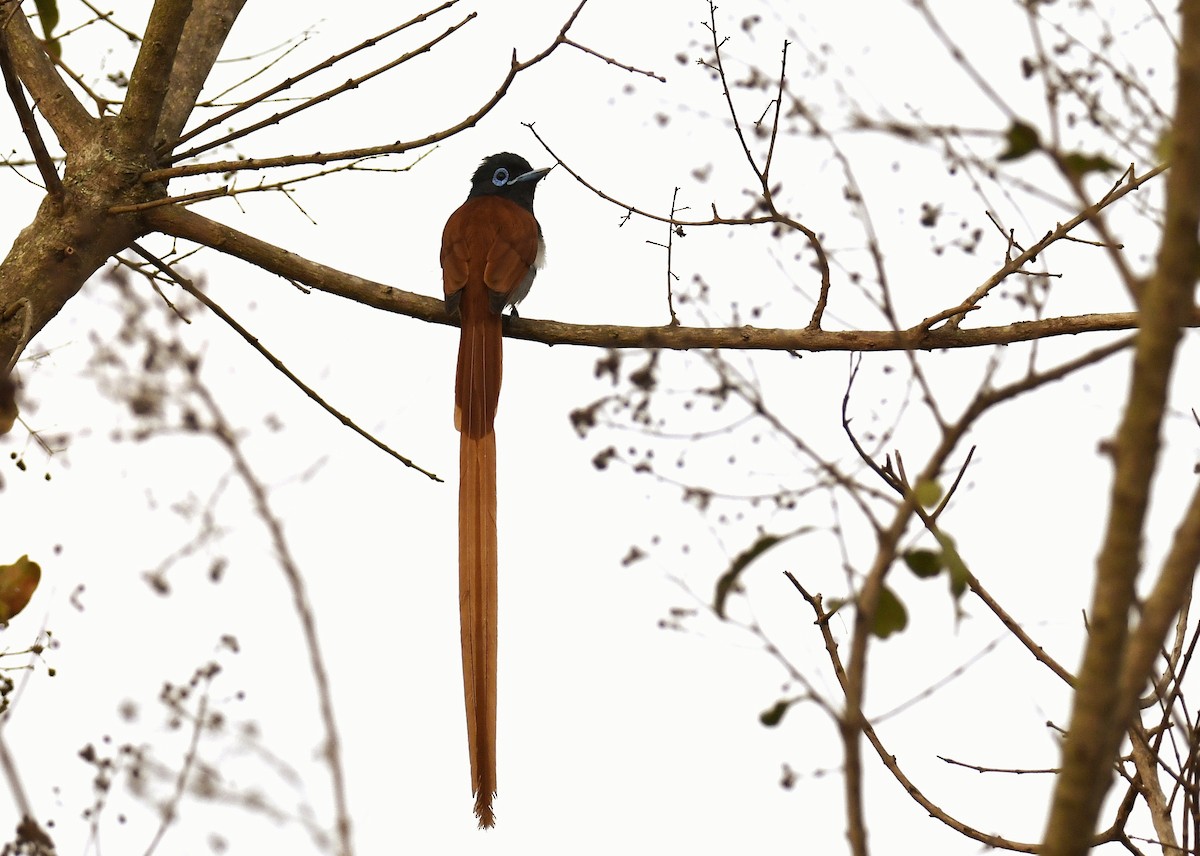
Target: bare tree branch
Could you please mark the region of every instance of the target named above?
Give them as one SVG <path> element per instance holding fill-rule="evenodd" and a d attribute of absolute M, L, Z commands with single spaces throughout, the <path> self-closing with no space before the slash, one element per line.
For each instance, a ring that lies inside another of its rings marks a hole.
<path fill-rule="evenodd" d="M 1131 756 L 1138 774 L 1138 790 L 1144 797 L 1156 834 L 1163 845 L 1164 854 L 1180 851 L 1172 820 L 1171 806 L 1165 796 L 1157 770 L 1158 754 L 1150 745 L 1146 731 L 1138 722 L 1130 729 L 1131 747 Z"/>
<path fill-rule="evenodd" d="M 352 856 L 351 824 L 340 740 L 333 708 L 332 691 L 317 632 L 315 616 L 299 566 L 291 552 L 282 522 L 272 509 L 266 489 L 251 467 L 238 442 L 234 430 L 208 389 L 201 382 L 193 381 L 193 389 L 204 403 L 214 423 L 213 434 L 226 449 L 240 478 L 250 494 L 256 513 L 268 530 L 279 563 L 292 595 L 294 608 L 300 623 L 318 698 L 318 704 L 325 735 L 322 752 L 329 765 L 334 799 L 337 856 Z"/>
<path fill-rule="evenodd" d="M 8 94 L 16 112 L 23 132 L 30 145 L 35 161 L 48 193 L 56 197 L 62 197 L 63 186 L 55 164 L 48 151 L 36 123 L 36 119 L 25 99 L 24 92 L 10 58 L 6 39 L 0 38 L 0 73 L 3 77 Z"/>
<path fill-rule="evenodd" d="M 151 856 L 158 847 L 177 814 L 177 808 L 184 795 L 190 775 L 197 762 L 200 739 L 207 726 L 209 695 L 212 676 L 212 672 L 204 672 L 204 690 L 200 697 L 197 710 L 192 723 L 192 732 L 188 747 L 176 776 L 174 791 L 168 805 L 172 807 L 163 811 L 157 828 L 143 856 Z"/>
<path fill-rule="evenodd" d="M 192 0 L 156 0 L 150 14 L 142 44 L 129 79 L 129 84 L 120 116 L 121 137 L 126 148 L 133 151 L 143 150 L 154 143 L 153 136 L 158 128 L 169 89 L 172 84 L 172 73 L 180 42 L 193 5 Z"/>
<path fill-rule="evenodd" d="M 62 79 L 31 28 L 18 0 L 1 0 L 0 5 L 0 24 L 4 25 L 0 36 L 6 40 L 14 68 L 31 95 L 39 112 L 48 122 L 64 148 L 83 143 L 89 134 L 93 134 L 97 122 L 87 112 Z"/>
<path fill-rule="evenodd" d="M 1123 416 L 1113 447 L 1115 469 L 1105 535 L 1098 562 L 1083 663 L 1077 673 L 1077 689 L 1044 839 L 1044 852 L 1050 856 L 1082 856 L 1112 780 L 1112 763 L 1145 679 L 1137 680 L 1135 687 L 1112 679 L 1127 661 L 1130 608 L 1134 601 L 1146 513 L 1159 453 L 1161 428 L 1170 377 L 1181 332 L 1180 320 L 1191 308 L 1198 254 L 1197 231 L 1200 226 L 1200 0 L 1181 2 L 1182 36 L 1178 62 L 1177 98 L 1172 132 L 1172 167 L 1167 179 L 1166 216 L 1156 272 L 1144 287 L 1132 378 Z"/>
<path fill-rule="evenodd" d="M 402 24 L 369 39 L 347 50 L 332 56 L 298 74 L 287 79 L 255 96 L 245 99 L 229 109 L 207 120 L 175 139 L 172 145 L 176 145 L 191 139 L 211 128 L 220 126 L 234 116 L 293 86 L 316 73 L 329 68 L 341 61 L 367 48 L 372 47 L 393 35 L 424 21 L 460 1 L 448 0 L 437 7 L 420 14 Z M 185 31 L 185 42 L 188 35 Z"/>
<path fill-rule="evenodd" d="M 131 248 L 204 305 L 228 325 L 275 368 L 323 409 L 343 424 L 406 466 L 416 470 L 434 481 L 441 482 L 441 478 L 402 455 L 362 428 L 350 418 L 324 400 L 317 392 L 302 381 L 276 357 L 254 336 L 192 282 L 181 275 L 159 258 L 134 242 Z"/>
<path fill-rule="evenodd" d="M 1152 675 L 1152 666 L 1162 648 L 1167 631 L 1189 595 L 1200 557 L 1200 485 L 1194 492 L 1177 530 L 1155 586 L 1142 605 L 1140 620 L 1129 641 L 1124 657 L 1121 679 L 1121 689 L 1125 698 L 1139 696 Z"/>
<path fill-rule="evenodd" d="M 550 344 L 568 344 L 623 349 L 632 348 L 837 351 L 891 351 L 969 348 L 1026 341 L 1090 332 L 1126 331 L 1138 327 L 1138 313 L 1122 312 L 1039 319 L 991 327 L 952 329 L 945 326 L 924 330 L 925 320 L 903 331 L 874 331 L 762 328 L 747 326 L 732 328 L 703 328 L 667 325 L 650 327 L 574 324 L 521 317 L 506 321 L 505 336 Z M 323 265 L 177 206 L 164 206 L 145 212 L 148 223 L 160 232 L 216 249 L 286 278 L 363 304 L 428 322 L 453 325 L 457 320 L 446 313 L 443 300 L 404 291 Z M 1190 327 L 1200 326 L 1200 312 L 1189 310 L 1180 315 Z"/>
<path fill-rule="evenodd" d="M 397 154 L 437 143 L 475 125 L 498 104 L 508 91 L 517 75 L 547 58 L 561 45 L 568 44 L 567 33 L 588 0 L 581 0 L 553 42 L 541 52 L 523 62 L 518 61 L 514 50 L 508 72 L 493 95 L 476 111 L 455 125 L 420 139 L 411 141 L 399 141 L 389 144 L 328 153 L 317 152 L 311 154 L 217 162 L 149 170 L 143 174 L 141 179 L 145 184 L 166 181 L 177 177 L 306 164 L 325 164 L 340 160 L 351 160 L 387 154 Z"/>
<path fill-rule="evenodd" d="M 192 11 L 185 24 L 171 73 L 168 88 L 155 135 L 155 143 L 168 143 L 176 139 L 193 111 L 198 97 L 225 42 L 246 0 L 194 0 Z"/>
<path fill-rule="evenodd" d="M 329 101 L 338 95 L 358 87 L 371 79 L 431 50 L 438 44 L 448 38 L 476 17 L 478 13 L 472 12 L 463 19 L 419 47 L 405 53 L 383 65 L 355 78 L 346 81 L 317 96 L 309 98 L 290 108 L 276 113 L 269 117 L 182 152 L 172 155 L 168 160 L 172 162 L 188 158 L 249 135 L 263 128 L 271 126 L 307 109 Z"/>
<path fill-rule="evenodd" d="M 871 723 L 864 719 L 862 726 L 863 732 L 884 765 L 910 796 L 933 817 L 969 838 L 999 849 L 1028 853 L 1038 852 L 1036 845 L 1012 840 L 974 828 L 952 816 L 922 792 L 918 786 L 906 775 L 900 766 L 895 755 L 889 752 Z M 839 646 L 829 628 L 830 613 L 824 609 L 821 595 L 809 593 L 789 571 L 784 573 L 813 610 L 825 647 L 836 677 L 844 693 L 849 692 L 849 678 L 839 653 Z M 862 846 L 866 846 L 864 838 Z"/>

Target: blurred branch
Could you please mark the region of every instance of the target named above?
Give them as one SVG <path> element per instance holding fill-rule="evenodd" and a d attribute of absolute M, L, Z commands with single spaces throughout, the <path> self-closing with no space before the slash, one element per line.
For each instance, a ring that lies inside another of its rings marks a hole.
<path fill-rule="evenodd" d="M 1093 828 L 1112 779 L 1113 762 L 1148 675 L 1122 673 L 1130 662 L 1129 614 L 1136 597 L 1136 581 L 1141 565 L 1145 520 L 1160 449 L 1161 428 L 1167 404 L 1169 383 L 1181 334 L 1181 321 L 1192 307 L 1198 257 L 1197 234 L 1200 218 L 1200 0 L 1181 2 L 1182 30 L 1174 122 L 1171 129 L 1172 167 L 1167 179 L 1165 219 L 1156 270 L 1141 291 L 1141 320 L 1136 339 L 1133 372 L 1121 422 L 1112 446 L 1114 467 L 1108 519 L 1097 563 L 1088 634 L 1063 755 L 1044 838 L 1044 852 L 1050 856 L 1080 856 L 1088 849 L 1080 833 Z M 1196 522 L 1190 519 L 1181 531 L 1192 530 Z M 1178 583 L 1169 580 L 1161 590 L 1168 591 Z"/>
<path fill-rule="evenodd" d="M 292 554 L 281 521 L 271 508 L 266 489 L 245 458 L 233 428 L 228 422 L 208 389 L 193 376 L 192 387 L 207 409 L 214 425 L 212 434 L 226 449 L 232 460 L 236 471 L 249 492 L 255 511 L 269 532 L 280 567 L 292 593 L 293 605 L 300 623 L 317 692 L 320 715 L 325 732 L 322 753 L 329 764 L 336 817 L 337 856 L 349 856 L 353 853 L 350 818 L 340 741 L 333 709 L 332 692 L 317 633 L 315 617 L 299 567 Z"/>
<path fill-rule="evenodd" d="M 212 670 L 199 673 L 203 676 L 204 690 L 200 697 L 198 708 L 193 718 L 191 740 L 175 778 L 174 791 L 167 805 L 161 813 L 160 822 L 145 852 L 145 856 L 152 856 L 165 835 L 168 828 L 178 815 L 179 805 L 185 793 L 189 776 L 196 763 L 200 738 L 204 731 L 208 714 L 209 690 L 213 674 Z"/>
<path fill-rule="evenodd" d="M 82 76 L 75 72 L 60 56 L 51 58 L 55 66 L 60 70 L 84 93 L 93 101 L 98 116 L 103 117 L 111 113 L 117 113 L 112 108 L 120 108 L 121 101 L 108 98 L 102 95 L 86 82 Z"/>
<path fill-rule="evenodd" d="M 992 103 L 1005 115 L 1010 118 L 1015 116 L 1014 111 L 995 90 L 985 75 L 975 68 L 967 55 L 944 29 L 929 7 L 926 0 L 909 0 L 910 4 L 921 14 L 930 30 L 941 41 L 950 57 L 959 65 L 967 76 Z"/>
<path fill-rule="evenodd" d="M 275 368 L 323 409 L 343 424 L 406 466 L 416 470 L 436 482 L 442 482 L 441 478 L 391 448 L 327 402 L 314 390 L 296 376 L 255 337 L 193 283 L 181 275 L 159 258 L 134 242 L 131 248 L 204 305 L 228 325 Z"/>
<path fill-rule="evenodd" d="M 96 20 L 105 22 L 113 28 L 124 37 L 131 42 L 141 42 L 142 36 L 118 24 L 113 18 L 114 12 L 102 12 L 92 3 L 87 0 L 80 0 L 80 2 L 96 16 Z"/>
<path fill-rule="evenodd" d="M 1200 487 L 1197 487 L 1177 529 L 1155 585 L 1142 604 L 1140 619 L 1131 637 L 1125 652 L 1121 676 L 1122 693 L 1127 697 L 1140 695 L 1152 673 L 1154 661 L 1158 657 L 1168 630 L 1190 595 L 1191 588 L 1200 559 Z"/>
<path fill-rule="evenodd" d="M 0 769 L 8 786 L 13 800 L 20 815 L 27 822 L 37 823 L 33 819 L 33 812 L 18 771 L 3 732 L 3 728 L 0 728 Z"/>

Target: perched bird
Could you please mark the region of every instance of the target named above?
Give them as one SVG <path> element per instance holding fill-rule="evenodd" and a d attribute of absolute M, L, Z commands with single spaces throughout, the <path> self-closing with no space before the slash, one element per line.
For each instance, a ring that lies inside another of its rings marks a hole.
<path fill-rule="evenodd" d="M 467 728 L 475 811 L 481 828 L 494 826 L 492 800 L 496 792 L 497 557 L 496 445 L 494 427 L 502 373 L 502 314 L 505 307 L 513 307 L 527 295 L 544 256 L 544 241 L 532 208 L 536 186 L 550 169 L 533 170 L 528 162 L 513 153 L 499 153 L 486 158 L 474 173 L 468 199 L 449 217 L 442 234 L 441 261 L 447 310 L 458 314 L 461 324 L 455 392 L 455 425 L 460 433 L 459 540 L 460 627 Z"/>

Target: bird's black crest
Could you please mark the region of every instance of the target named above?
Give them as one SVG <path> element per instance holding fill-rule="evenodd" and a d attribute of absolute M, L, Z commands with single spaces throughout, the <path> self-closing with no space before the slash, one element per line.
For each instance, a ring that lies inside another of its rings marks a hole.
<path fill-rule="evenodd" d="M 472 187 L 468 198 L 490 195 L 498 195 L 512 200 L 528 210 L 532 211 L 534 194 L 540 175 L 533 179 L 514 183 L 515 179 L 533 172 L 532 166 L 523 158 L 513 153 L 503 152 L 485 158 L 472 176 Z"/>

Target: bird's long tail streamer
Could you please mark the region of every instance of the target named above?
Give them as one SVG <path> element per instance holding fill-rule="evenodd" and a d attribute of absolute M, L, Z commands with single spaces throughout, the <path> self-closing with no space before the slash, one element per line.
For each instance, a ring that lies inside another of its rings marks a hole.
<path fill-rule="evenodd" d="M 497 581 L 498 577 L 497 530 L 496 441 L 493 424 L 500 383 L 502 338 L 500 317 L 490 312 L 484 302 L 466 298 L 463 307 L 463 331 L 459 354 L 456 422 L 460 433 L 459 547 L 460 621 L 464 690 L 473 792 L 476 798 L 475 811 L 481 828 L 494 826 L 492 803 L 496 790 Z"/>

